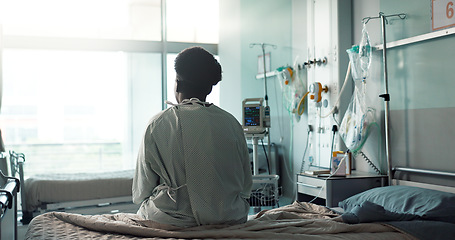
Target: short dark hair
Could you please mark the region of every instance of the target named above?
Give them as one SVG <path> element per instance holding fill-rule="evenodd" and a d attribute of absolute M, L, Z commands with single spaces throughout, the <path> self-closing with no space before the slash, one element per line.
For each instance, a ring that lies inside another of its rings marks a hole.
<path fill-rule="evenodd" d="M 186 82 L 185 83 L 186 86 L 192 86 L 203 93 L 208 95 L 211 92 L 212 86 L 217 84 L 222 78 L 222 70 L 221 66 L 211 53 L 201 47 L 190 47 L 180 52 L 176 58 L 174 64 L 174 68 L 177 74 L 178 81 Z"/>

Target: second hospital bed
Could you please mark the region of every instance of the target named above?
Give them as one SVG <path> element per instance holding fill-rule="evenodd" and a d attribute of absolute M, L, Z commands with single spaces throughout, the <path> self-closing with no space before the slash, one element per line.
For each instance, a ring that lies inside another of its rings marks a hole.
<path fill-rule="evenodd" d="M 132 185 L 134 170 L 128 170 L 94 173 L 60 174 L 41 174 L 33 176 L 24 180 L 23 166 L 25 159 L 24 155 L 19 153 L 10 152 L 10 162 L 13 176 L 18 174 L 22 183 L 20 195 L 21 199 L 22 217 L 23 224 L 27 224 L 34 217 L 40 214 L 51 211 L 67 212 L 85 214 L 97 214 L 119 212 L 136 213 L 139 207 L 132 202 Z"/>

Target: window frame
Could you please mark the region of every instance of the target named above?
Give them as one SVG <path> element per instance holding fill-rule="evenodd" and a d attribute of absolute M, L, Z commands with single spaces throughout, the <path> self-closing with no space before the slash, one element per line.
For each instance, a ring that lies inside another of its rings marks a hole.
<path fill-rule="evenodd" d="M 53 50 L 72 50 L 95 51 L 121 51 L 131 53 L 135 52 L 150 53 L 160 53 L 162 57 L 161 61 L 162 71 L 162 111 L 167 107 L 164 102 L 167 98 L 167 54 L 176 54 L 188 47 L 198 46 L 202 47 L 214 55 L 218 55 L 218 44 L 212 43 L 182 42 L 167 42 L 167 17 L 166 0 L 161 0 L 161 41 L 143 40 L 113 39 L 96 39 L 84 38 L 50 37 L 28 36 L 22 36 L 2 35 L 0 24 L 0 36 L 2 39 L 2 46 L 0 46 L 0 53 L 2 48 L 5 49 L 11 48 L 26 49 Z"/>
<path fill-rule="evenodd" d="M 0 64 L 2 63 L 1 53 L 3 49 L 51 50 L 88 51 L 94 51 L 98 52 L 102 51 L 113 52 L 138 53 L 148 53 L 161 54 L 161 110 L 167 109 L 167 105 L 164 101 L 168 99 L 167 92 L 168 79 L 167 72 L 167 58 L 168 54 L 176 54 L 188 47 L 199 46 L 204 48 L 214 55 L 218 55 L 218 43 L 178 42 L 168 42 L 166 36 L 166 0 L 161 0 L 161 41 L 145 40 L 111 39 L 96 39 L 84 38 L 62 37 L 19 36 L 1 34 L 2 33 L 0 24 Z M 0 70 L 3 67 L 0 65 Z"/>
<path fill-rule="evenodd" d="M 100 39 L 66 38 L 43 37 L 27 36 L 11 36 L 5 35 L 3 38 L 3 49 L 26 49 L 49 50 L 72 50 L 95 51 L 119 51 L 131 53 L 135 52 L 148 53 L 158 53 L 162 54 L 162 89 L 163 103 L 167 96 L 167 76 L 166 72 L 167 66 L 166 62 L 167 54 L 176 54 L 186 48 L 194 46 L 200 46 L 215 55 L 218 55 L 218 44 L 185 42 L 166 42 L 163 37 L 163 41 L 130 40 Z M 165 109 L 164 102 L 161 109 Z"/>

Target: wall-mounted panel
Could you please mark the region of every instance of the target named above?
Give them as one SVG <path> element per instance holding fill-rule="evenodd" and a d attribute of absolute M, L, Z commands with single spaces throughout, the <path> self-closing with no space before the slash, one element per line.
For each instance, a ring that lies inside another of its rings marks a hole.
<path fill-rule="evenodd" d="M 307 67 L 308 90 L 310 93 L 308 99 L 308 123 L 313 131 L 309 136 L 309 149 L 306 161 L 312 165 L 326 168 L 330 167 L 331 155 L 332 150 L 341 150 L 343 147 L 340 137 L 332 131 L 333 125 L 338 125 L 345 110 L 347 101 L 340 101 L 343 106 L 332 114 L 332 110 L 340 94 L 341 87 L 343 83 L 348 63 L 345 57 L 345 50 L 350 47 L 351 39 L 351 8 L 350 1 L 334 0 L 319 0 L 315 1 L 307 1 L 308 20 L 307 24 L 308 34 L 308 62 L 314 62 Z M 322 88 L 326 88 L 321 95 L 321 100 L 319 101 L 317 96 L 312 100 L 314 86 L 319 84 Z M 326 63 L 313 63 L 316 61 L 324 61 L 325 58 Z"/>

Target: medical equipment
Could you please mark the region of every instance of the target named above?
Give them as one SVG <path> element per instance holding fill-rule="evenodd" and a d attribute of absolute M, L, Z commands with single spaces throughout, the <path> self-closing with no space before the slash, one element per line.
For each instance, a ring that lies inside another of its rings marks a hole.
<path fill-rule="evenodd" d="M 253 178 L 253 183 L 251 195 L 249 201 L 251 207 L 255 207 L 259 210 L 264 206 L 271 206 L 269 207 L 279 206 L 279 189 L 278 185 L 279 175 L 258 175 L 260 176 L 255 175 Z"/>
<path fill-rule="evenodd" d="M 328 86 L 324 86 L 319 82 L 315 82 L 309 86 L 309 91 L 301 97 L 297 109 L 299 115 L 303 114 L 304 110 L 305 98 L 308 94 L 312 101 L 317 103 L 321 103 L 322 99 L 322 92 L 327 93 L 329 89 Z M 336 112 L 339 106 L 338 105 L 346 85 L 347 79 L 349 75 L 351 70 L 350 65 L 348 65 L 348 69 L 346 75 L 345 80 L 339 93 L 338 92 L 338 97 L 333 106 L 331 110 L 327 113 L 323 115 L 321 110 L 318 117 L 325 118 Z M 319 65 L 327 63 L 327 59 L 325 56 L 323 60 L 322 59 L 311 61 L 311 59 L 308 63 L 304 63 L 304 65 L 312 66 L 311 64 Z M 323 107 L 328 107 L 329 104 L 326 98 L 322 103 Z"/>
<path fill-rule="evenodd" d="M 349 68 L 352 68 L 351 71 L 355 86 L 352 98 L 347 110 L 346 111 L 342 120 L 339 133 L 349 151 L 355 154 L 360 150 L 368 136 L 368 128 L 370 124 L 374 122 L 374 109 L 367 107 L 365 101 L 365 97 L 366 79 L 368 75 L 369 68 L 371 61 L 371 47 L 368 34 L 364 23 L 362 31 L 362 37 L 359 46 L 354 46 L 346 51 L 350 59 Z"/>
<path fill-rule="evenodd" d="M 297 107 L 297 111 L 298 115 L 302 115 L 304 111 L 305 97 L 309 96 L 309 98 L 313 101 L 319 104 L 322 100 L 322 92 L 328 93 L 328 87 L 326 86 L 323 87 L 321 83 L 319 82 L 314 82 L 313 84 L 309 85 L 309 91 L 302 95 L 300 99 Z M 327 57 L 323 57 L 325 58 L 319 59 L 308 60 L 308 61 L 303 63 L 303 66 L 305 66 L 308 68 L 310 68 L 312 64 L 315 68 L 317 64 L 317 66 L 326 65 L 327 63 Z M 327 99 L 326 101 L 325 99 L 324 104 L 327 108 L 328 104 Z"/>
<path fill-rule="evenodd" d="M 363 99 L 364 97 L 359 91 L 357 87 L 356 87 L 350 104 L 345 114 L 341 123 L 339 133 L 344 142 L 346 146 L 350 151 L 354 153 L 358 151 L 365 141 L 368 136 L 368 128 L 370 124 L 374 122 L 374 109 L 365 106 Z"/>
<path fill-rule="evenodd" d="M 362 36 L 361 40 L 359 44 L 359 58 L 361 74 L 363 80 L 367 79 L 368 72 L 371 62 L 372 55 L 371 52 L 371 47 L 368 33 L 366 29 L 366 25 L 364 22 L 362 32 Z"/>
<path fill-rule="evenodd" d="M 278 191 L 278 183 L 279 175 L 259 175 L 258 142 L 258 140 L 263 138 L 267 134 L 267 130 L 270 126 L 270 109 L 268 106 L 264 107 L 262 98 L 249 98 L 251 99 L 246 99 L 242 102 L 243 116 L 243 128 L 247 138 L 251 138 L 253 142 L 253 190 L 249 201 L 251 206 L 259 209 L 263 206 L 274 206 L 278 205 L 278 200 L 279 196 Z M 271 173 L 270 164 L 268 157 L 271 154 L 266 154 L 266 159 L 268 162 L 269 173 Z M 264 147 L 263 142 L 262 145 Z"/>
<path fill-rule="evenodd" d="M 266 106 L 265 108 L 263 105 L 263 98 L 248 98 L 243 100 L 242 105 L 242 126 L 245 134 L 247 138 L 251 138 L 253 142 L 253 174 L 258 176 L 259 172 L 258 153 L 257 149 L 258 145 L 258 140 L 264 138 L 268 133 L 267 129 L 270 127 L 270 108 Z M 270 155 L 270 145 L 268 145 L 269 150 L 267 155 Z"/>
<path fill-rule="evenodd" d="M 345 51 L 348 53 L 349 60 L 349 62 L 351 69 L 351 75 L 355 83 L 363 81 L 362 80 L 360 69 L 359 52 L 359 46 L 357 45 L 355 45 Z"/>
<path fill-rule="evenodd" d="M 267 106 L 263 107 L 263 98 L 251 98 L 245 99 L 242 103 L 243 115 L 243 127 L 246 137 L 252 139 L 253 151 L 253 190 L 250 199 L 250 205 L 259 209 L 262 206 L 273 206 L 278 205 L 278 200 L 279 196 L 278 191 L 278 183 L 279 175 L 272 175 L 272 171 L 269 157 L 271 151 L 266 155 L 266 160 L 268 161 L 269 175 L 259 175 L 258 140 L 264 138 L 268 133 L 267 129 L 270 127 L 270 108 Z M 271 144 L 269 143 L 268 149 L 271 149 Z M 261 144 L 264 148 L 264 143 Z"/>
<path fill-rule="evenodd" d="M 360 94 L 357 86 L 354 90 L 353 97 L 349 106 L 344 116 L 341 124 L 339 133 L 345 144 L 348 149 L 349 153 L 354 155 L 354 157 L 359 154 L 363 157 L 363 158 L 373 169 L 373 170 L 379 174 L 382 174 L 382 172 L 361 150 L 367 139 L 369 135 L 371 126 L 377 125 L 374 119 L 375 111 L 373 108 L 367 107 L 365 105 L 361 99 L 365 96 Z"/>
<path fill-rule="evenodd" d="M 370 44 L 369 36 L 366 29 L 366 25 L 364 22 L 362 32 L 362 37 L 360 41 L 359 45 L 355 45 L 345 51 L 348 53 L 351 66 L 351 74 L 353 78 L 355 83 L 361 82 L 365 83 L 368 76 L 369 67 L 370 67 L 372 59 L 372 47 Z"/>
<path fill-rule="evenodd" d="M 268 46 L 273 48 L 276 49 L 277 47 L 276 45 L 264 43 L 252 43 L 248 46 L 251 48 L 255 46 L 261 46 L 262 52 L 263 66 L 264 72 L 263 70 L 264 78 L 264 84 L 265 98 L 264 96 L 265 101 L 265 105 L 268 106 L 268 97 L 267 82 L 267 78 L 266 63 L 266 59 L 265 48 Z"/>
<path fill-rule="evenodd" d="M 264 43 L 250 43 L 249 47 L 252 48 L 255 46 L 261 46 L 262 52 L 263 66 L 264 72 L 263 70 L 264 82 L 264 87 L 265 97 L 264 95 L 265 103 L 265 111 L 267 114 L 266 118 L 268 122 L 267 121 L 265 126 L 271 127 L 270 126 L 270 110 L 268 102 L 268 96 L 267 81 L 267 77 L 266 58 L 265 49 L 267 46 L 276 49 L 277 47 L 276 45 Z M 271 141 L 270 133 L 268 133 L 267 136 L 268 143 L 272 142 Z M 268 150 L 269 156 L 271 151 L 270 147 L 270 143 L 269 146 Z"/>
<path fill-rule="evenodd" d="M 323 87 L 321 83 L 320 82 L 316 82 L 310 85 L 310 99 L 317 103 L 321 102 L 322 98 L 322 92 L 328 93 L 328 87 L 326 86 Z"/>
<path fill-rule="evenodd" d="M 364 159 L 378 174 L 382 173 L 380 169 L 368 158 L 366 156 L 361 150 L 367 139 L 369 135 L 371 126 L 377 125 L 374 118 L 375 113 L 374 109 L 365 105 L 364 98 L 364 94 L 361 94 L 359 88 L 355 87 L 353 96 L 350 104 L 344 116 L 341 124 L 339 133 L 345 144 L 348 149 L 348 152 L 354 155 L 361 154 L 364 158 Z"/>
<path fill-rule="evenodd" d="M 386 145 L 385 143 L 386 152 L 386 156 L 388 172 L 388 182 L 390 186 L 392 182 L 392 175 L 391 177 L 392 169 L 391 163 L 390 134 L 389 124 L 390 120 L 390 110 L 389 106 L 390 96 L 388 90 L 388 83 L 387 60 L 387 54 L 386 30 L 387 18 L 392 17 L 398 17 L 402 20 L 406 18 L 406 14 L 402 13 L 398 14 L 386 15 L 380 11 L 378 17 L 367 17 L 363 18 L 362 22 L 366 25 L 370 20 L 375 19 L 381 19 L 381 28 L 383 44 L 383 59 L 384 83 L 385 93 L 380 95 L 381 98 L 383 98 L 385 106 L 384 113 L 385 133 L 385 137 Z"/>
<path fill-rule="evenodd" d="M 285 67 L 281 67 L 276 70 L 278 72 L 277 77 L 278 78 L 283 96 L 283 104 L 286 109 L 289 113 L 295 113 L 297 117 L 302 114 L 304 110 L 304 106 L 301 102 L 308 94 L 308 92 L 305 93 L 305 88 L 304 84 L 299 75 L 299 65 L 295 71 L 292 67 L 287 66 Z M 296 119 L 299 120 L 299 118 Z"/>
<path fill-rule="evenodd" d="M 270 126 L 270 110 L 267 106 L 266 109 L 263 105 L 263 98 L 249 98 L 242 101 L 242 110 L 243 108 L 242 115 L 243 123 L 242 125 L 245 133 L 256 134 L 261 134 L 266 132 L 266 128 Z M 266 115 L 267 112 L 267 117 Z"/>
<path fill-rule="evenodd" d="M 350 60 L 348 70 L 351 69 L 351 74 L 355 84 L 353 95 L 350 103 L 345 113 L 341 123 L 339 133 L 350 153 L 357 155 L 363 146 L 369 134 L 370 125 L 375 123 L 374 114 L 375 116 L 375 111 L 373 108 L 367 107 L 365 100 L 366 86 L 366 82 L 368 75 L 371 62 L 371 47 L 368 34 L 364 23 L 362 31 L 362 37 L 358 46 L 354 46 L 346 51 Z M 375 171 L 379 169 L 367 158 L 364 159 L 372 166 Z M 382 172 L 376 171 L 380 174 Z"/>
<path fill-rule="evenodd" d="M 277 69 L 278 73 L 278 77 L 279 75 L 281 77 L 283 81 L 280 81 L 280 84 L 283 89 L 283 84 L 286 85 L 290 86 L 292 84 L 293 80 L 294 73 L 294 69 L 291 67 L 285 66 L 287 67 L 280 67 Z"/>
<path fill-rule="evenodd" d="M 309 124 L 307 134 L 305 147 L 302 158 L 300 170 L 300 173 L 304 173 L 305 169 L 305 159 L 308 148 L 309 144 L 310 146 L 310 140 L 309 142 L 310 136 L 311 131 L 312 133 L 312 128 Z M 312 158 L 309 158 L 309 162 L 308 167 L 311 166 L 312 162 Z"/>

